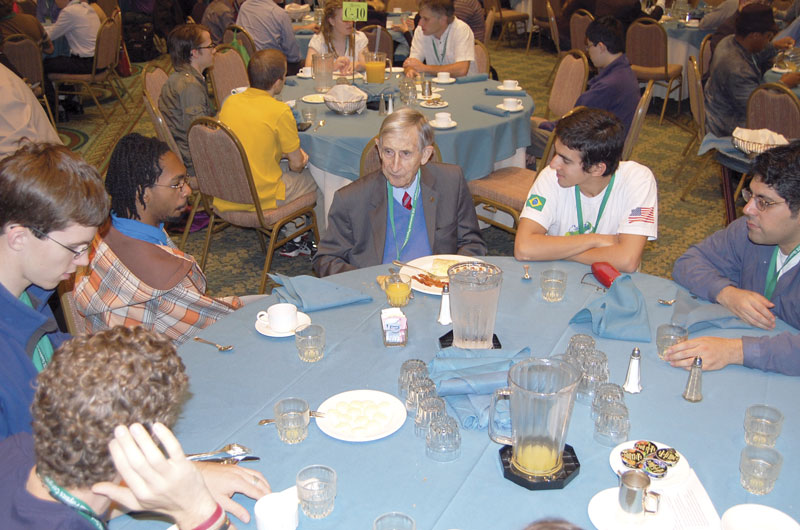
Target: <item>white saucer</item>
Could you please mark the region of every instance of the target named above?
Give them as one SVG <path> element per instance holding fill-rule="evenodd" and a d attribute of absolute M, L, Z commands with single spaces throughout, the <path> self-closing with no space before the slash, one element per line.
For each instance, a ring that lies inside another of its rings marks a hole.
<path fill-rule="evenodd" d="M 619 488 L 615 487 L 598 492 L 590 501 L 587 510 L 592 524 L 599 530 L 656 530 L 672 528 L 672 520 L 666 513 L 646 514 L 643 520 L 632 520 L 619 508 L 618 499 Z"/>
<path fill-rule="evenodd" d="M 300 72 L 299 71 L 296 75 L 296 77 L 303 79 L 309 79 L 313 78 L 313 74 L 311 75 L 306 75 Z"/>
<path fill-rule="evenodd" d="M 452 84 L 456 82 L 456 79 L 452 78 L 449 79 L 445 81 L 444 80 L 440 80 L 437 78 L 433 78 L 432 81 L 438 84 L 446 84 L 444 85 Z"/>
<path fill-rule="evenodd" d="M 721 521 L 723 530 L 741 530 L 757 528 L 768 528 L 778 530 L 795 530 L 800 529 L 800 524 L 788 515 L 774 508 L 757 504 L 741 504 L 729 508 L 722 516 Z"/>
<path fill-rule="evenodd" d="M 446 102 L 441 100 L 437 100 L 441 103 L 437 104 L 436 103 L 429 101 L 424 101 L 420 103 L 420 106 L 424 108 L 431 109 L 442 109 L 448 107 L 449 104 Z"/>
<path fill-rule="evenodd" d="M 791 72 L 791 70 L 787 68 L 780 68 L 776 66 L 775 66 L 771 68 L 771 72 L 772 71 L 779 74 L 783 74 Z"/>
<path fill-rule="evenodd" d="M 511 89 L 506 88 L 502 85 L 500 85 L 496 88 L 499 90 L 506 91 L 517 91 L 522 90 L 521 86 L 519 85 L 516 86 L 518 87 Z"/>
<path fill-rule="evenodd" d="M 503 104 L 499 104 L 495 106 L 497 107 L 495 108 L 513 113 L 519 112 L 525 109 L 523 105 L 518 106 L 516 109 L 510 109 L 506 108 Z"/>
<path fill-rule="evenodd" d="M 451 120 L 451 123 L 447 125 L 441 126 L 443 125 L 439 125 L 434 121 L 433 120 L 429 121 L 429 123 L 433 128 L 438 129 L 444 130 L 453 128 L 457 126 L 457 122 Z"/>
<path fill-rule="evenodd" d="M 255 324 L 255 328 L 260 334 L 271 337 L 286 337 L 293 336 L 296 332 L 293 330 L 286 332 L 281 332 L 275 331 L 270 328 L 268 323 L 265 323 L 260 320 L 256 320 Z M 297 314 L 297 328 L 311 323 L 311 318 L 305 313 L 298 311 Z"/>
<path fill-rule="evenodd" d="M 301 98 L 302 101 L 308 103 L 317 104 L 324 103 L 324 98 L 323 94 L 315 93 L 306 95 Z"/>
<path fill-rule="evenodd" d="M 402 67 L 387 67 L 386 69 L 385 67 L 385 72 L 390 73 L 400 73 L 404 72 L 404 68 Z"/>

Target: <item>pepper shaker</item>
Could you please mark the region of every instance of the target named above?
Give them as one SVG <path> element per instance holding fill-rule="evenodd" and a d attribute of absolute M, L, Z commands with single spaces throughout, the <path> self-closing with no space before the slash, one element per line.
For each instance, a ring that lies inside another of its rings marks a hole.
<path fill-rule="evenodd" d="M 694 359 L 685 390 L 683 394 L 683 398 L 690 402 L 698 402 L 702 400 L 702 358 L 698 356 Z"/>

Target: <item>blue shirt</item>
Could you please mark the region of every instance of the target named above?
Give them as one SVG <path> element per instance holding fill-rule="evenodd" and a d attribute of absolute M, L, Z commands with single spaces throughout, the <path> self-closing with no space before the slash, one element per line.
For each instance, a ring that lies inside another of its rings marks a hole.
<path fill-rule="evenodd" d="M 397 251 L 403 244 L 411 217 L 411 211 L 402 206 L 402 199 L 406 191 L 413 198 L 419 184 L 419 177 L 417 176 L 412 184 L 407 188 L 398 188 L 392 187 L 392 193 L 394 200 L 394 205 L 392 209 L 387 208 L 386 235 L 382 263 L 390 263 L 394 260 L 409 261 L 432 253 L 428 237 L 423 205 L 421 194 L 417 199 L 417 206 L 415 212 L 414 221 L 408 242 L 397 257 Z M 392 231 L 391 210 L 394 210 L 394 220 L 395 232 Z"/>
<path fill-rule="evenodd" d="M 149 225 L 137 220 L 119 217 L 111 212 L 112 224 L 117 230 L 126 236 L 154 244 L 168 246 L 168 236 L 163 228 L 163 222 L 157 227 Z"/>

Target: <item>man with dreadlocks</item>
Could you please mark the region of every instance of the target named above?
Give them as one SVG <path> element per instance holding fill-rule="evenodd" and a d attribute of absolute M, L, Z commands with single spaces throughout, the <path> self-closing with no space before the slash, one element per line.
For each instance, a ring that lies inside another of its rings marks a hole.
<path fill-rule="evenodd" d="M 191 190 L 187 182 L 186 169 L 179 158 L 160 140 L 133 133 L 122 138 L 112 154 L 105 182 L 106 189 L 111 197 L 111 220 L 93 241 L 90 253 L 90 265 L 76 275 L 75 301 L 79 310 L 86 318 L 88 333 L 118 325 L 130 327 L 138 325 L 163 333 L 180 344 L 221 317 L 243 305 L 238 297 L 215 299 L 206 295 L 206 279 L 193 257 L 178 250 L 163 229 L 163 223 L 178 220 L 186 207 Z"/>

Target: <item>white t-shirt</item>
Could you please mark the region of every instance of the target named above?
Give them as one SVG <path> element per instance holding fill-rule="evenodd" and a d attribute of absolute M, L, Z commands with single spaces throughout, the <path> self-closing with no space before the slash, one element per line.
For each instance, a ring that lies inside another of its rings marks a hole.
<path fill-rule="evenodd" d="M 322 54 L 331 52 L 334 50 L 329 50 L 321 33 L 314 34 L 309 42 L 309 48 L 317 51 L 317 53 Z M 362 59 L 361 54 L 367 47 L 368 43 L 368 38 L 362 31 L 355 31 L 355 40 L 356 62 Z M 350 57 L 349 47 L 346 51 L 346 56 Z"/>
<path fill-rule="evenodd" d="M 653 173 L 646 167 L 634 161 L 621 162 L 615 174 L 615 181 L 596 231 L 599 234 L 617 235 L 621 233 L 647 236 L 648 240 L 656 240 L 658 221 L 657 196 L 657 186 Z M 570 235 L 579 234 L 575 193 L 575 187 L 563 188 L 558 184 L 555 170 L 548 167 L 539 175 L 529 193 L 520 217 L 531 219 L 545 228 L 548 235 Z M 581 194 L 581 206 L 585 229 L 584 233 L 590 233 L 596 221 L 605 190 L 594 197 L 587 197 Z"/>
<path fill-rule="evenodd" d="M 440 39 L 436 39 L 433 35 L 425 36 L 420 25 L 416 28 L 413 37 L 409 57 L 415 58 L 429 65 L 445 65 L 463 61 L 470 61 L 468 75 L 477 74 L 477 67 L 475 62 L 474 37 L 472 30 L 466 23 L 454 17 L 453 22 L 446 28 Z"/>

